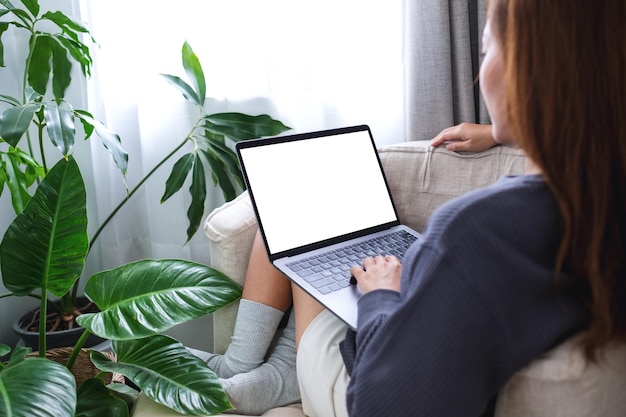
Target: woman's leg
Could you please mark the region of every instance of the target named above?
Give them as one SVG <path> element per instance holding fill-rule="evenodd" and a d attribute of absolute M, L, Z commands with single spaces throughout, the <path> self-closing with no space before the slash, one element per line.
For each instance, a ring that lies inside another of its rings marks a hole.
<path fill-rule="evenodd" d="M 292 287 L 294 308 L 296 321 L 297 369 L 302 404 L 305 415 L 312 417 L 347 417 L 346 396 L 346 391 L 349 379 L 340 351 L 339 345 L 346 335 L 347 325 L 330 312 L 325 310 L 323 306 L 294 284 Z"/>
<path fill-rule="evenodd" d="M 316 300 L 295 284 L 292 284 L 291 288 L 293 300 L 295 319 L 295 328 L 296 348 L 299 346 L 301 338 L 303 334 L 310 324 L 325 308 Z"/>
<path fill-rule="evenodd" d="M 296 368 L 296 357 L 294 316 L 292 311 L 288 322 L 266 362 L 249 372 L 238 374 L 230 378 L 221 380 L 222 386 L 228 395 L 238 414 L 244 414 L 259 415 L 272 408 L 286 405 L 301 401 Z"/>
<path fill-rule="evenodd" d="M 292 302 L 290 281 L 277 269 L 272 265 L 268 258 L 261 235 L 257 232 L 252 248 L 248 265 L 242 298 L 264 304 L 285 312 L 290 306 Z"/>
<path fill-rule="evenodd" d="M 280 312 L 280 318 L 290 306 L 292 302 L 290 281 L 269 262 L 260 234 L 257 233 L 252 250 L 233 337 L 222 362 L 239 370 L 247 367 L 248 371 L 237 372 L 228 377 L 216 373 L 222 377 L 221 383 L 238 413 L 258 415 L 272 408 L 298 402 L 300 398 L 296 370 L 296 358 L 294 318 L 292 313 L 287 324 L 267 360 L 263 362 L 280 320 L 269 320 L 259 314 L 264 310 L 272 310 Z M 243 362 L 242 357 L 246 358 L 246 367 L 233 364 Z"/>
<path fill-rule="evenodd" d="M 252 251 L 243 293 L 242 302 L 254 303 L 267 308 L 273 308 L 281 312 L 287 310 L 293 301 L 294 308 L 288 324 L 266 362 L 261 364 L 248 372 L 240 372 L 221 381 L 226 392 L 239 413 L 260 414 L 271 408 L 296 402 L 300 400 L 298 377 L 296 371 L 296 347 L 310 323 L 324 310 L 323 306 L 294 284 L 293 284 L 268 261 L 261 237 L 257 234 Z M 240 310 L 237 319 L 235 334 L 225 356 L 232 354 L 233 360 L 242 355 L 243 348 L 235 350 L 236 335 L 241 334 L 244 342 L 259 324 L 258 317 L 248 317 L 244 319 Z M 333 407 L 332 400 L 324 398 L 329 407 Z M 256 350 L 249 346 L 248 351 Z M 258 360 L 260 352 L 256 352 Z M 256 341 L 257 346 L 262 344 Z"/>
<path fill-rule="evenodd" d="M 290 282 L 268 260 L 261 235 L 257 232 L 252 248 L 242 295 L 232 339 L 224 355 L 210 355 L 203 358 L 220 378 L 229 378 L 238 374 L 248 372 L 258 367 L 262 364 L 284 314 L 292 303 Z"/>

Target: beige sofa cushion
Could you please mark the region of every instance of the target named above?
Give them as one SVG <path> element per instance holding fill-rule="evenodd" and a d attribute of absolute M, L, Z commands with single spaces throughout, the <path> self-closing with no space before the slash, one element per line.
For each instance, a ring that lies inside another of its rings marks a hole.
<path fill-rule="evenodd" d="M 626 417 L 626 345 L 615 345 L 606 351 L 602 361 L 598 363 L 586 362 L 576 343 L 579 337 L 574 337 L 534 361 L 528 366 L 514 375 L 500 393 L 496 409 L 496 417 Z"/>

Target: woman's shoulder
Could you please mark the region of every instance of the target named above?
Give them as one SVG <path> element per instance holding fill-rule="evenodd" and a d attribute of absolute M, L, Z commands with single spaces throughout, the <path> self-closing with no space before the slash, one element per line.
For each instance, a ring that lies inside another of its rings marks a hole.
<path fill-rule="evenodd" d="M 459 215 L 464 216 L 485 211 L 493 212 L 524 206 L 533 206 L 542 201 L 555 203 L 551 193 L 545 181 L 537 175 L 504 176 L 490 186 L 472 191 L 448 201 L 433 213 L 433 217 L 440 216 L 454 217 Z"/>
<path fill-rule="evenodd" d="M 503 204 L 523 203 L 535 199 L 544 199 L 551 196 L 548 186 L 541 176 L 537 175 L 520 175 L 518 176 L 508 176 L 502 177 L 492 185 L 469 192 L 454 199 L 448 202 L 441 207 L 441 211 L 448 211 L 457 212 L 477 206 L 482 209 L 494 205 L 494 209 Z M 497 201 L 499 204 L 492 204 Z"/>
<path fill-rule="evenodd" d="M 551 229 L 559 223 L 558 219 L 559 213 L 557 204 L 546 182 L 539 175 L 523 175 L 512 177 L 503 177 L 491 186 L 473 191 L 449 201 L 436 210 L 429 221 L 425 233 L 434 233 L 442 237 L 457 240 L 466 235 L 470 236 L 474 233 L 479 233 L 483 239 L 491 234 L 505 234 L 512 238 L 520 234 L 532 234 L 536 228 L 541 229 L 547 227 Z"/>

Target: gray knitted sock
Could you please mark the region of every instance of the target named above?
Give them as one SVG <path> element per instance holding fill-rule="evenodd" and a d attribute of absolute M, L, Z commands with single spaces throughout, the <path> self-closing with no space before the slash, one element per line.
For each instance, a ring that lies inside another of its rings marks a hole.
<path fill-rule="evenodd" d="M 228 379 L 224 379 L 220 381 L 235 408 L 234 413 L 241 414 L 260 415 L 269 409 L 294 403 L 300 401 L 300 395 L 296 370 L 296 356 L 294 318 L 292 312 L 288 324 L 267 361 L 257 368 L 249 372 L 236 375 Z"/>
<path fill-rule="evenodd" d="M 234 332 L 227 350 L 223 355 L 213 354 L 203 358 L 211 369 L 221 378 L 229 378 L 237 374 L 248 372 L 258 367 L 263 363 L 269 347 L 276 333 L 277 328 L 283 316 L 284 312 L 267 305 L 245 299 L 241 299 L 235 324 Z"/>

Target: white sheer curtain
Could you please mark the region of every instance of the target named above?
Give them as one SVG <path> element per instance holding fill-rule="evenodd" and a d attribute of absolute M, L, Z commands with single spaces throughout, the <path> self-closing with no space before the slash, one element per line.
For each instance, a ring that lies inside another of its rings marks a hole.
<path fill-rule="evenodd" d="M 334 1 L 252 0 L 182 0 L 175 3 L 158 0 L 113 0 L 104 2 L 82 1 L 81 11 L 99 45 L 95 53 L 94 77 L 90 80 L 89 101 L 92 112 L 122 137 L 123 145 L 130 155 L 128 184 L 132 186 L 165 155 L 185 137 L 196 115 L 179 93 L 166 82 L 161 73 L 184 75 L 180 56 L 182 44 L 187 40 L 201 60 L 207 81 L 208 110 L 212 112 L 235 111 L 253 114 L 268 113 L 299 132 L 363 123 L 369 124 L 379 145 L 404 141 L 403 32 L 403 1 L 397 0 L 384 2 L 355 0 Z M 142 192 L 132 198 L 100 237 L 100 252 L 104 266 L 111 266 L 142 257 L 181 257 L 208 263 L 208 247 L 201 231 L 184 247 L 188 198 L 180 195 L 160 206 L 159 202 L 171 163 L 152 178 Z M 99 192 L 95 202 L 100 220 L 125 196 L 117 171 L 104 151 L 96 147 L 93 152 L 94 181 Z M 220 193 L 212 191 L 208 210 L 222 203 Z"/>

